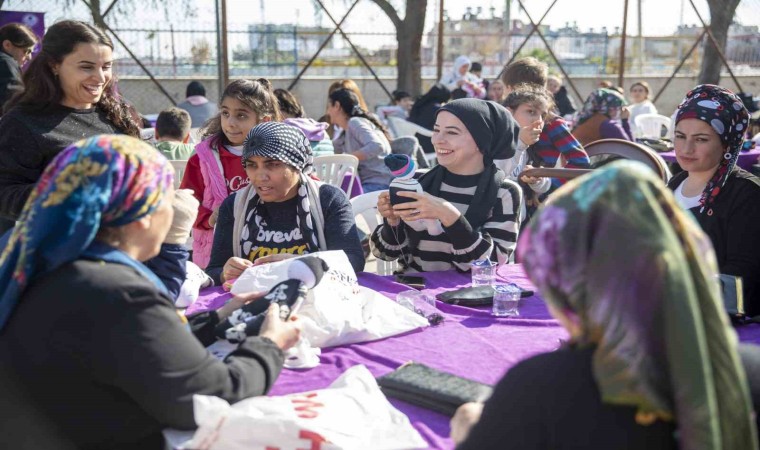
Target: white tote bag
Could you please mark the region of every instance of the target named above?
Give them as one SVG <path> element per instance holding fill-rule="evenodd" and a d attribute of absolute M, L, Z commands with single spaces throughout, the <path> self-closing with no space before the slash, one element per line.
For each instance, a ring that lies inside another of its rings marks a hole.
<path fill-rule="evenodd" d="M 254 397 L 231 405 L 218 397 L 194 395 L 194 417 L 199 427 L 190 441 L 181 445 L 179 449 L 218 450 L 292 449 L 298 448 L 387 450 L 424 448 L 428 445 L 411 425 L 408 418 L 390 404 L 380 390 L 374 378 L 364 365 L 352 366 L 326 389 L 277 397 Z"/>
<path fill-rule="evenodd" d="M 306 300 L 297 313 L 303 323 L 302 335 L 312 346 L 321 348 L 375 340 L 399 334 L 428 325 L 427 319 L 405 308 L 376 291 L 363 287 L 358 284 L 356 275 L 344 251 L 325 251 L 309 254 L 323 259 L 329 267 L 321 282 L 309 292 Z M 253 291 L 266 291 L 278 283 L 287 279 L 288 266 L 294 259 L 290 259 L 265 265 L 249 267 L 233 284 L 231 292 L 235 294 Z"/>

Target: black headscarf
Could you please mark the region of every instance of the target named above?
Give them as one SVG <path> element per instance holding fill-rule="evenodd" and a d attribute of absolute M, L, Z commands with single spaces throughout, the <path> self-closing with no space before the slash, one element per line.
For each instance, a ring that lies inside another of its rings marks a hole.
<path fill-rule="evenodd" d="M 437 115 L 442 111 L 447 111 L 454 115 L 461 120 L 475 141 L 479 150 L 484 156 L 484 164 L 487 168 L 494 159 L 508 159 L 514 156 L 518 142 L 520 127 L 506 108 L 496 102 L 470 98 L 451 101 L 438 110 Z"/>
<path fill-rule="evenodd" d="M 520 128 L 506 108 L 496 102 L 470 98 L 453 100 L 442 107 L 436 112 L 447 111 L 461 120 L 473 138 L 479 150 L 483 155 L 485 167 L 478 182 L 474 196 L 474 202 L 468 206 L 465 217 L 474 230 L 485 224 L 492 206 L 497 198 L 499 189 L 506 175 L 492 163 L 494 159 L 507 159 L 514 156 L 518 141 Z M 448 170 L 439 164 L 420 179 L 420 183 L 424 191 L 439 197 L 441 185 Z"/>

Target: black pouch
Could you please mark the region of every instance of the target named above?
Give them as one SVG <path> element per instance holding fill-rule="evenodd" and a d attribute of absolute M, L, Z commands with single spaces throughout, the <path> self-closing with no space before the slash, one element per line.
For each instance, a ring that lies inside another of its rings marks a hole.
<path fill-rule="evenodd" d="M 468 287 L 450 291 L 444 292 L 437 295 L 436 298 L 441 301 L 448 304 L 466 306 L 485 306 L 493 304 L 493 296 L 494 292 L 493 287 L 486 285 L 482 286 Z M 528 297 L 534 295 L 533 291 L 527 290 L 521 288 L 521 298 Z"/>
<path fill-rule="evenodd" d="M 453 417 L 458 407 L 465 403 L 472 402 L 484 402 L 492 393 L 492 386 L 470 380 L 417 363 L 411 362 L 403 365 L 394 371 L 377 379 L 378 384 L 385 395 Z"/>

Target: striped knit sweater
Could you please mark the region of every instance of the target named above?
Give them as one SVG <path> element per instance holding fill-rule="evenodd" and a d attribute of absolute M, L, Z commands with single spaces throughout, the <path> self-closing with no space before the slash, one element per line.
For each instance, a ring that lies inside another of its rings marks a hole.
<path fill-rule="evenodd" d="M 589 168 L 590 164 L 588 156 L 582 146 L 578 141 L 571 133 L 565 122 L 562 118 L 556 116 L 546 122 L 538 141 L 530 148 L 541 158 L 543 167 L 555 167 L 560 156 L 563 156 L 566 163 L 564 167 L 569 168 Z M 552 179 L 552 187 L 555 188 L 563 184 L 567 180 L 561 179 Z"/>
<path fill-rule="evenodd" d="M 456 175 L 449 172 L 445 176 L 441 187 L 440 198 L 449 202 L 462 213 L 458 221 L 448 227 L 443 227 L 445 232 L 438 236 L 431 236 L 425 231 L 417 232 L 402 222 L 398 227 L 392 227 L 386 222 L 378 226 L 372 234 L 373 254 L 378 258 L 389 261 L 398 260 L 404 272 L 442 271 L 454 268 L 461 271 L 469 271 L 470 263 L 478 259 L 487 258 L 503 263 L 508 261 L 515 248 L 519 227 L 518 215 L 522 200 L 521 188 L 515 182 L 505 179 L 498 192 L 498 196 L 484 225 L 475 231 L 465 217 L 468 206 L 479 200 L 473 198 L 480 175 Z"/>

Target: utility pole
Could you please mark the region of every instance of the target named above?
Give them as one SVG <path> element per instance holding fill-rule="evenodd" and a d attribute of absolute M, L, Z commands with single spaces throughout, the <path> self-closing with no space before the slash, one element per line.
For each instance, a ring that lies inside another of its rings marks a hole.
<path fill-rule="evenodd" d="M 627 20 L 628 4 L 628 0 L 624 0 L 624 5 L 623 24 L 621 37 L 619 59 L 618 82 L 618 86 L 623 86 L 624 75 L 625 71 L 625 51 L 627 28 Z"/>
<path fill-rule="evenodd" d="M 444 27 L 444 0 L 440 0 L 438 8 L 438 25 L 437 48 L 437 77 L 436 82 L 442 78 L 443 74 L 442 72 L 443 68 L 443 49 Z"/>
<path fill-rule="evenodd" d="M 645 42 L 644 42 L 642 26 L 642 4 L 643 0 L 638 0 L 638 49 L 638 53 L 637 57 L 638 61 L 639 73 L 641 75 L 643 74 L 644 62 Z"/>
<path fill-rule="evenodd" d="M 505 0 L 504 28 L 505 36 L 505 50 L 506 54 L 505 57 L 507 61 L 512 57 L 511 52 L 511 0 Z M 501 61 L 502 65 L 505 61 Z"/>

